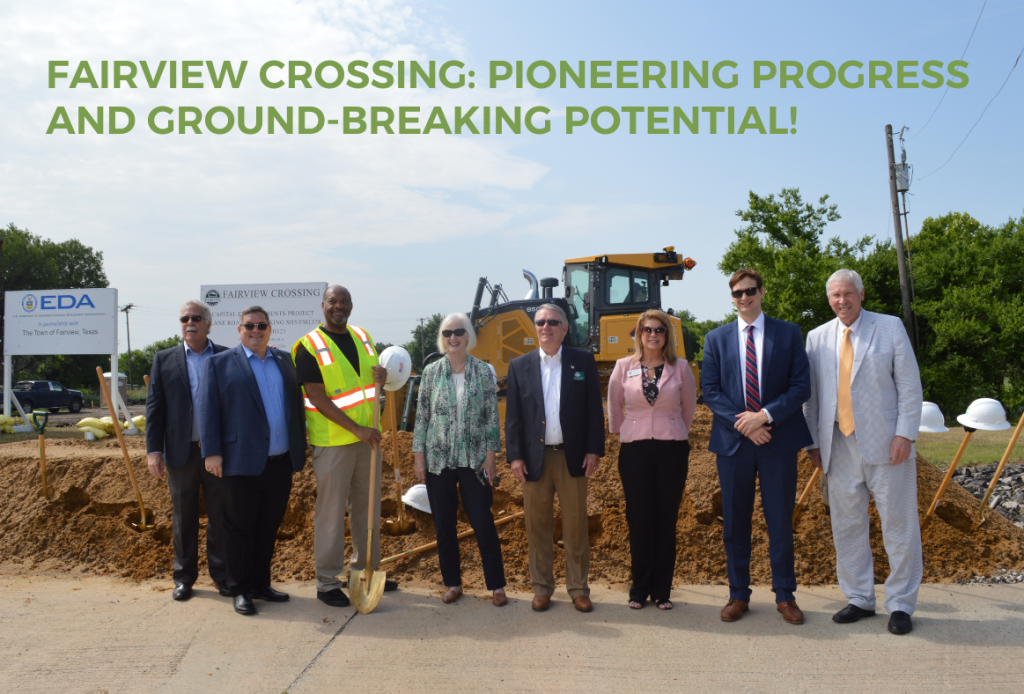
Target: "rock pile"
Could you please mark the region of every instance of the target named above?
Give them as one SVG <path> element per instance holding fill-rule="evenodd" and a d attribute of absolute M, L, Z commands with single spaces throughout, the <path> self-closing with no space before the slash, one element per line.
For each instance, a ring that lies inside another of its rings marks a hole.
<path fill-rule="evenodd" d="M 997 511 L 1012 522 L 1019 528 L 1024 528 L 1024 464 L 1006 465 L 988 504 L 990 508 Z M 994 464 L 959 468 L 954 474 L 953 479 L 978 499 L 982 499 L 992 479 L 998 464 Z"/>
<path fill-rule="evenodd" d="M 990 576 L 981 575 L 977 575 L 968 580 L 958 581 L 962 584 L 1011 584 L 1024 582 L 1024 572 L 1013 570 L 1008 570 L 1004 568 L 1000 568 L 997 573 Z"/>

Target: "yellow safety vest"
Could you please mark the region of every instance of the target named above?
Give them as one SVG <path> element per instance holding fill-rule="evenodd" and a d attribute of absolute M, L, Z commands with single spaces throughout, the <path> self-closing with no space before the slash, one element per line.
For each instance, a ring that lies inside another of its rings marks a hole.
<path fill-rule="evenodd" d="M 292 352 L 293 362 L 300 343 L 317 359 L 324 382 L 325 392 L 335 405 L 357 424 L 368 427 L 373 425 L 373 400 L 377 395 L 373 379 L 373 367 L 378 365 L 378 356 L 369 334 L 359 327 L 348 325 L 347 328 L 357 347 L 360 370 L 358 374 L 333 340 L 321 331 L 321 326 L 304 336 L 293 345 Z M 335 446 L 352 444 L 360 441 L 355 435 L 329 420 L 317 410 L 307 397 L 303 387 L 307 428 L 311 445 L 319 446 Z"/>

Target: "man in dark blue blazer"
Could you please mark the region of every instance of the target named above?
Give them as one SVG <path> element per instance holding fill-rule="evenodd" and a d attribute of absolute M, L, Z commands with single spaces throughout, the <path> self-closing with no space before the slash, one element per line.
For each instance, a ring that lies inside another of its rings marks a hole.
<path fill-rule="evenodd" d="M 222 480 L 222 508 L 226 532 L 227 584 L 234 598 L 234 610 L 241 614 L 256 614 L 252 598 L 278 602 L 288 601 L 288 595 L 271 588 L 271 564 L 277 532 L 286 511 L 294 473 L 304 467 L 306 446 L 305 421 L 295 369 L 289 354 L 268 346 L 272 330 L 267 312 L 257 305 L 243 310 L 238 328 L 241 344 L 208 359 L 204 367 L 200 392 L 201 444 L 207 470 Z"/>
<path fill-rule="evenodd" d="M 514 359 L 509 364 L 505 419 L 506 453 L 513 475 L 523 483 L 525 522 L 529 545 L 529 566 L 534 597 L 532 605 L 535 611 L 546 611 L 554 591 L 554 499 L 557 494 L 561 510 L 566 569 L 566 588 L 577 610 L 587 612 L 593 610 L 588 582 L 589 550 L 587 503 L 588 478 L 594 474 L 604 453 L 604 422 L 600 379 L 593 355 L 561 344 L 568 330 L 567 317 L 561 308 L 553 304 L 543 304 L 535 313 L 535 323 L 540 349 Z"/>
<path fill-rule="evenodd" d="M 203 363 L 211 356 L 228 348 L 210 342 L 208 335 L 212 322 L 210 307 L 196 299 L 183 304 L 180 315 L 183 344 L 155 353 L 146 400 L 146 440 L 148 469 L 155 478 L 162 479 L 165 472 L 172 501 L 172 538 L 174 550 L 173 578 L 175 586 L 171 596 L 180 602 L 192 597 L 192 586 L 198 577 L 200 494 L 201 489 L 208 520 L 206 532 L 207 561 L 209 573 L 222 595 L 231 595 L 226 586 L 226 570 L 219 480 L 206 471 L 199 443 L 198 397 Z"/>
<path fill-rule="evenodd" d="M 706 334 L 701 383 L 704 400 L 714 415 L 708 450 L 716 454 L 722 492 L 723 514 L 723 533 L 731 598 L 721 612 L 722 621 L 736 621 L 747 611 L 750 598 L 750 568 L 752 521 L 756 484 L 760 480 L 762 504 L 768 531 L 772 583 L 778 609 L 787 623 L 802 624 L 804 618 L 793 596 L 796 589 L 792 519 L 797 489 L 797 452 L 813 442 L 801 409 L 810 396 L 809 364 L 800 330 L 792 323 L 766 317 L 761 310 L 764 289 L 761 276 L 755 271 L 743 268 L 732 275 L 729 284 L 739 319 Z"/>

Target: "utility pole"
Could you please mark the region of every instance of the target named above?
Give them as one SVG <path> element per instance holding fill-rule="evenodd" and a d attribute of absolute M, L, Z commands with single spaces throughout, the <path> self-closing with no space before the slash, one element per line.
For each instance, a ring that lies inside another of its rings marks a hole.
<path fill-rule="evenodd" d="M 889 179 L 891 199 L 895 231 L 897 256 L 903 311 L 903 320 L 907 333 L 911 340 L 916 351 L 917 347 L 912 315 L 910 293 L 903 240 L 900 208 L 898 199 L 897 188 L 895 159 L 893 141 L 893 133 L 891 124 L 886 124 L 885 129 L 889 168 Z"/>
<path fill-rule="evenodd" d="M 133 384 L 132 377 L 131 350 L 130 341 L 130 329 L 129 312 L 134 306 L 134 304 L 130 303 L 119 309 L 126 314 L 126 329 L 128 352 L 128 381 L 129 387 Z"/>

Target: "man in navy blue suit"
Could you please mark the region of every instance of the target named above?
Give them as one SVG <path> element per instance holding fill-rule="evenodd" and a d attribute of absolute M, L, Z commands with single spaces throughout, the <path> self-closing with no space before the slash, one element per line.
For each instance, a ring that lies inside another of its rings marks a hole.
<path fill-rule="evenodd" d="M 222 509 L 226 539 L 227 586 L 234 598 L 234 611 L 246 615 L 257 613 L 251 599 L 285 602 L 290 596 L 271 587 L 271 564 L 277 532 L 287 508 L 293 472 L 301 470 L 305 462 L 305 422 L 297 378 L 290 354 L 268 346 L 272 330 L 267 312 L 257 305 L 242 310 L 238 328 L 240 345 L 210 357 L 204 365 L 200 390 L 200 442 L 207 470 L 222 480 Z"/>
<path fill-rule="evenodd" d="M 801 409 L 810 396 L 809 364 L 799 327 L 791 323 L 766 317 L 761 310 L 764 289 L 761 276 L 755 270 L 739 269 L 728 281 L 739 319 L 706 334 L 701 378 L 703 398 L 714 414 L 709 450 L 717 455 L 723 506 L 723 535 L 731 597 L 721 613 L 722 621 L 737 621 L 747 611 L 750 598 L 751 533 L 756 484 L 760 480 L 762 504 L 768 530 L 772 585 L 778 609 L 787 623 L 802 624 L 805 619 L 794 598 L 796 587 L 792 517 L 797 493 L 797 452 L 813 442 Z"/>

